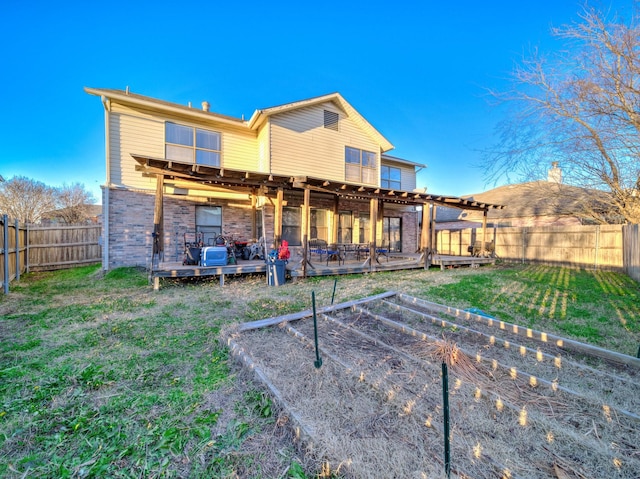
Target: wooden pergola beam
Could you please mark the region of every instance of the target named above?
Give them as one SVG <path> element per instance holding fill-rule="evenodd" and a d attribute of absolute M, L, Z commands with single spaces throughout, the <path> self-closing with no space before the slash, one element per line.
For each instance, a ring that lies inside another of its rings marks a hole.
<path fill-rule="evenodd" d="M 280 245 L 282 234 L 283 205 L 284 199 L 284 192 L 282 188 L 278 188 L 277 192 L 275 208 L 274 215 L 274 247 L 277 249 Z"/>
<path fill-rule="evenodd" d="M 164 175 L 157 175 L 156 180 L 156 189 L 154 209 L 153 245 L 152 248 L 152 267 L 155 267 L 156 261 L 160 261 L 160 256 L 164 249 L 163 218 L 163 201 L 164 179 Z"/>

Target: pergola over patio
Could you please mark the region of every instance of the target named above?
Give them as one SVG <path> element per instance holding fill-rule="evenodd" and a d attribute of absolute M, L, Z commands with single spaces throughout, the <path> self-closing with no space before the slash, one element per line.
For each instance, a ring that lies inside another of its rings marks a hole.
<path fill-rule="evenodd" d="M 257 197 L 272 198 L 274 206 L 274 221 L 273 225 L 274 243 L 278 247 L 282 234 L 282 215 L 285 191 L 297 191 L 303 194 L 301 229 L 303 236 L 303 247 L 307 244 L 310 223 L 311 191 L 334 196 L 336 212 L 340 198 L 369 201 L 370 218 L 370 238 L 372 238 L 372 249 L 376 248 L 376 230 L 378 219 L 382 218 L 384 204 L 412 205 L 422 208 L 422 220 L 420 250 L 424 255 L 424 267 L 429 268 L 435 241 L 435 206 L 444 206 L 483 212 L 483 244 L 487 243 L 487 214 L 490 209 L 503 209 L 503 205 L 489 204 L 453 196 L 438 195 L 424 192 L 397 190 L 303 176 L 285 176 L 259 172 L 238 170 L 176 161 L 135 154 L 130 154 L 137 161 L 136 170 L 147 176 L 156 178 L 156 187 L 154 217 L 154 258 L 163 251 L 163 203 L 164 187 L 167 181 L 179 181 L 194 189 L 205 191 L 248 194 L 251 199 L 253 209 L 257 208 Z M 337 227 L 330 232 L 332 242 L 337 241 Z M 253 224 L 254 234 L 257 226 Z"/>

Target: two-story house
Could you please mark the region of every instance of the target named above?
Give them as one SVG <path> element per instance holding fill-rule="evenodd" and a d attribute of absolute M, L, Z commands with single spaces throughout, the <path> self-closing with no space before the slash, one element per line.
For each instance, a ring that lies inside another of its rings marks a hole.
<path fill-rule="evenodd" d="M 105 113 L 106 181 L 103 189 L 104 247 L 104 269 L 125 265 L 150 266 L 154 252 L 161 252 L 165 259 L 181 258 L 184 232 L 201 232 L 207 245 L 219 234 L 248 239 L 264 237 L 268 246 L 277 245 L 285 238 L 291 246 L 303 245 L 306 239 L 317 238 L 336 243 L 374 243 L 394 251 L 414 252 L 420 249 L 420 206 L 431 203 L 469 205 L 463 200 L 453 197 L 431 196 L 416 190 L 416 174 L 424 165 L 388 155 L 394 146 L 348 103 L 339 92 L 255 111 L 249 119 L 231 117 L 209 111 L 209 103 L 203 102 L 201 108 L 171 103 L 121 90 L 85 88 L 86 92 L 101 98 Z"/>

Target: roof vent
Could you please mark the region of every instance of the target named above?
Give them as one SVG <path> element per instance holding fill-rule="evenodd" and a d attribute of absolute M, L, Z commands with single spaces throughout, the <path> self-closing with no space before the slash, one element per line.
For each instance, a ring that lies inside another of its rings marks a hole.
<path fill-rule="evenodd" d="M 202 110 L 208 112 L 209 112 L 210 105 L 209 102 L 205 101 L 203 101 L 202 104 Z"/>
<path fill-rule="evenodd" d="M 330 129 L 338 131 L 339 117 L 338 113 L 332 112 L 333 111 L 324 110 L 324 128 Z"/>

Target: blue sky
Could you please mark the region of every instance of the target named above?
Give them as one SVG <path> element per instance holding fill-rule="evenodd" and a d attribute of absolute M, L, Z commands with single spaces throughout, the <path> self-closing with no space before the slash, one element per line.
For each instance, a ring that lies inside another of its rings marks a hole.
<path fill-rule="evenodd" d="M 21 174 L 54 186 L 81 181 L 100 200 L 100 185 L 104 183 L 104 115 L 99 98 L 84 94 L 83 87 L 118 88 L 180 104 L 210 102 L 212 111 L 248 119 L 254 110 L 338 91 L 396 147 L 390 154 L 428 165 L 418 176 L 418 186 L 439 194 L 464 195 L 492 188 L 477 167 L 481 149 L 492 143 L 494 128 L 502 113 L 490 106 L 484 88 L 504 88 L 513 64 L 534 46 L 548 52 L 560 46 L 550 37 L 549 29 L 575 20 L 583 2 L 574 0 L 396 1 L 253 2 L 204 1 L 100 2 L 2 0 L 0 7 L 0 42 L 2 53 L 0 140 L 0 174 L 6 179 Z M 628 11 L 631 0 L 618 2 Z"/>

